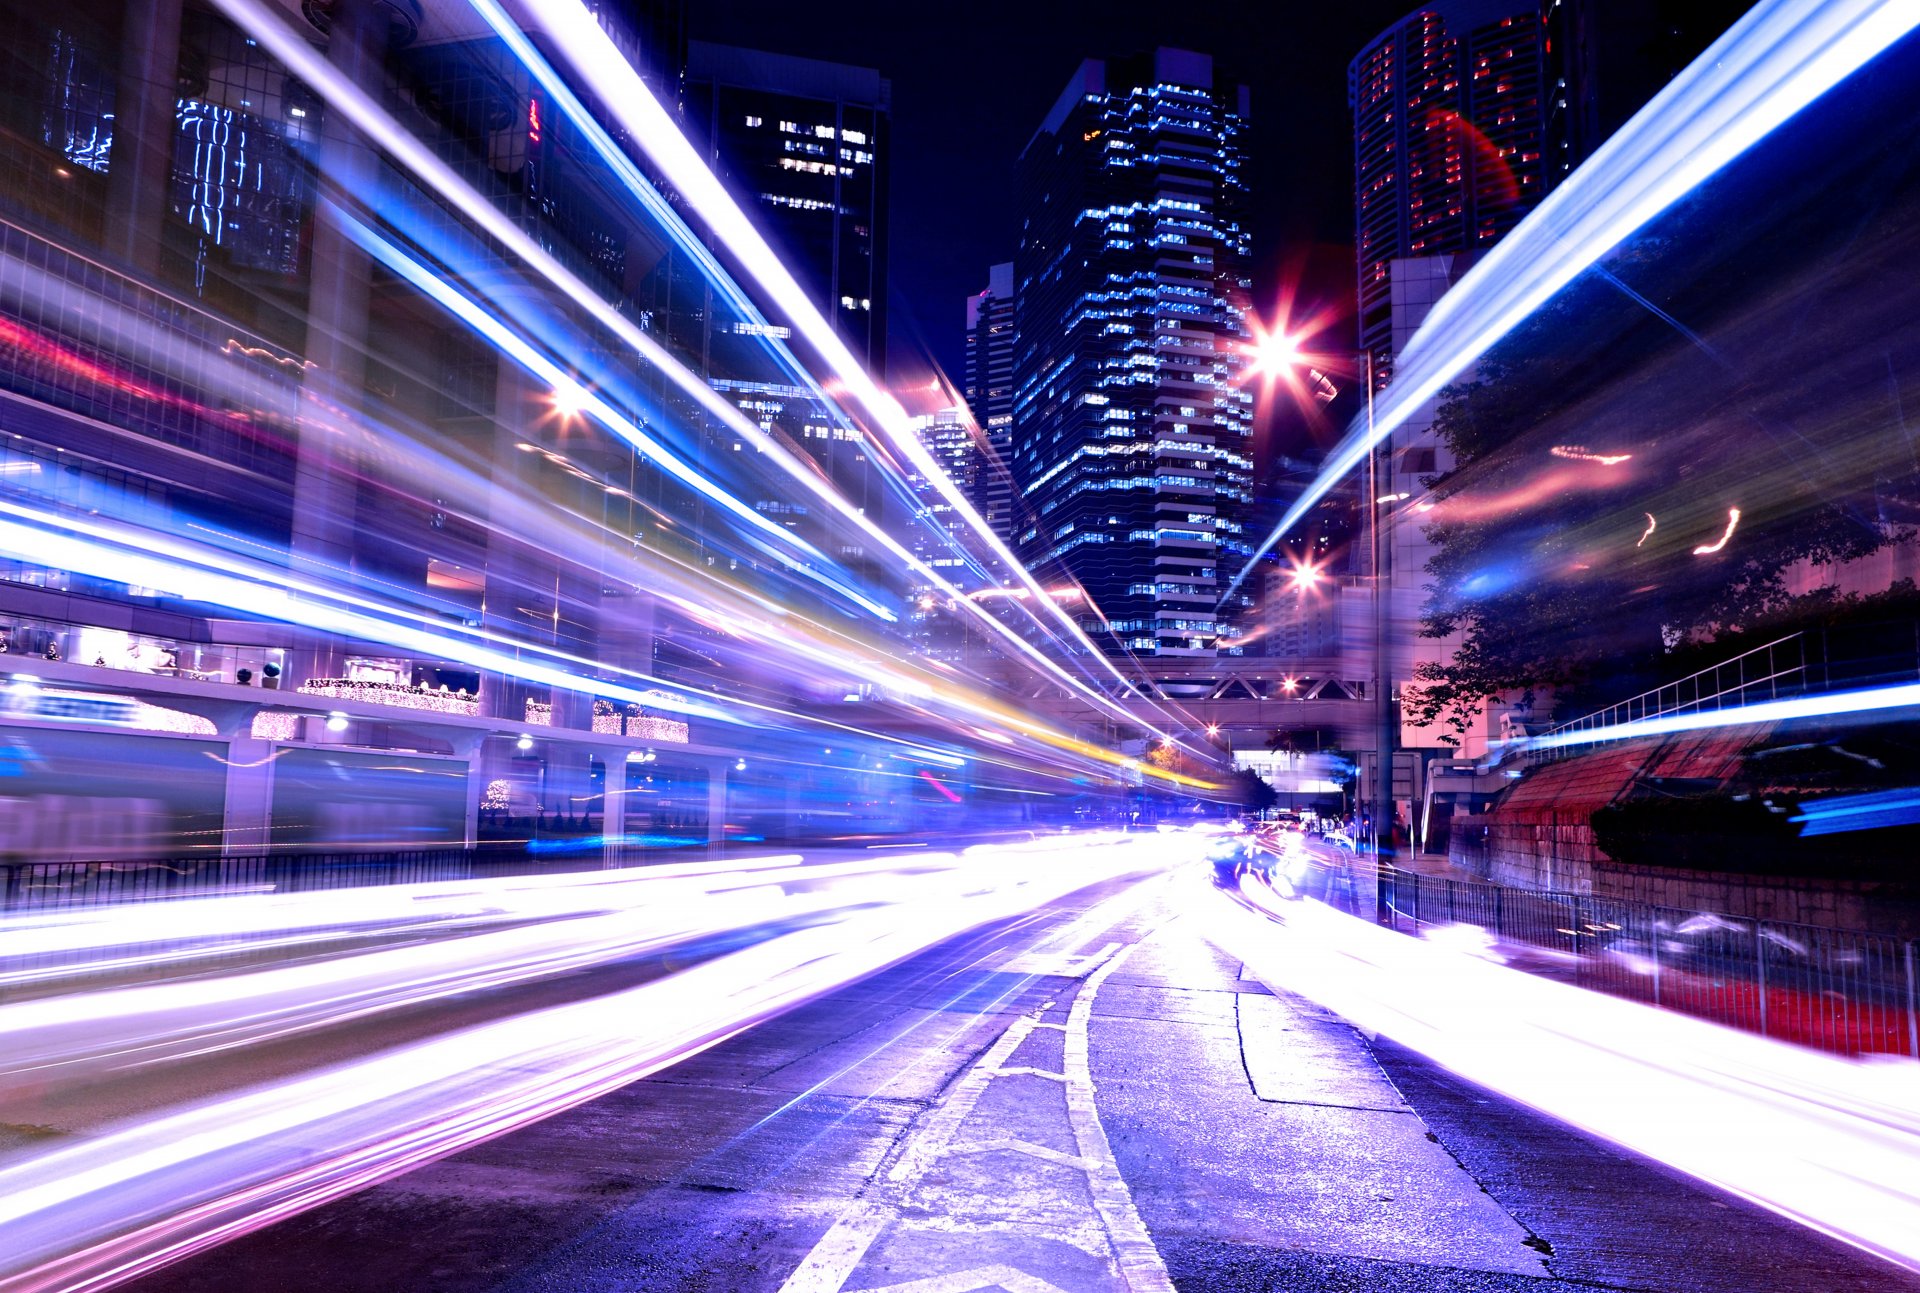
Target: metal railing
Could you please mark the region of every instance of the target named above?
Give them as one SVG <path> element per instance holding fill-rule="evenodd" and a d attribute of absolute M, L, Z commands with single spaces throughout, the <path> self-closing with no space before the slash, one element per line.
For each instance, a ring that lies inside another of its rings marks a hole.
<path fill-rule="evenodd" d="M 1489 933 L 1520 968 L 1601 992 L 1644 1002 L 1785 1041 L 1840 1054 L 1898 1054 L 1920 1059 L 1920 942 L 1887 935 L 1689 911 L 1570 893 L 1532 890 L 1390 869 L 1381 878 L 1381 921 L 1411 934 L 1425 928 L 1471 924 Z"/>
<path fill-rule="evenodd" d="M 1560 756 L 1585 743 L 1579 739 L 1583 733 L 1597 733 L 1635 722 L 1751 704 L 1805 691 L 1809 675 L 1805 636 L 1797 632 L 1749 650 L 1713 666 L 1550 729 L 1537 752 L 1546 759 Z"/>
<path fill-rule="evenodd" d="M 663 849 L 615 846 L 550 855 L 519 848 L 450 848 L 369 853 L 327 853 L 105 862 L 0 862 L 0 915 L 52 915 L 114 905 L 256 893 L 309 892 L 529 874 L 621 868 L 666 860 Z M 283 963 L 286 955 L 277 928 L 239 929 L 180 942 L 159 934 L 155 940 L 114 945 L 106 955 L 99 949 L 23 954 L 0 933 L 0 972 L 11 986 L 0 986 L 0 999 L 37 992 L 56 979 L 66 990 L 81 982 L 108 984 L 141 981 L 151 970 L 145 958 L 160 955 L 174 974 Z M 364 946 L 394 936 L 376 926 L 353 931 L 353 941 Z"/>
<path fill-rule="evenodd" d="M 0 913 L 55 910 L 177 898 L 204 897 L 253 892 L 302 892 L 368 886 L 472 879 L 525 873 L 639 865 L 660 860 L 661 849 L 611 846 L 554 856 L 521 847 L 448 848 L 360 853 L 284 853 L 269 855 L 114 861 L 0 863 Z"/>

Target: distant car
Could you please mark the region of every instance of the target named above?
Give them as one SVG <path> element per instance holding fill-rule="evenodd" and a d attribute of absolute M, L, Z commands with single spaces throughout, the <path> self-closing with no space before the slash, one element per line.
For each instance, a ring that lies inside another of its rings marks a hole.
<path fill-rule="evenodd" d="M 1349 851 L 1356 851 L 1356 843 L 1346 829 L 1337 827 L 1326 831 L 1322 837 L 1326 842 Z"/>

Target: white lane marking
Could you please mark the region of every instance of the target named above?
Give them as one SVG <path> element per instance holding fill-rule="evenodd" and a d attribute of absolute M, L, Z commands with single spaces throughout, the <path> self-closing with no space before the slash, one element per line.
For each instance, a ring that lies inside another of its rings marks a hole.
<path fill-rule="evenodd" d="M 1131 1199 L 1130 1191 L 1120 1174 L 1095 1106 L 1089 1058 L 1089 1029 L 1092 1010 L 1100 987 L 1155 930 L 1115 954 L 1087 980 L 1070 1008 L 1065 1040 L 1066 1098 L 1069 1116 L 1082 1156 L 1092 1164 L 1087 1173 L 1089 1189 L 1107 1231 L 1121 1275 L 1131 1293 L 1176 1293 L 1168 1272 Z"/>
<path fill-rule="evenodd" d="M 955 1085 L 949 1097 L 931 1111 L 903 1149 L 887 1179 L 897 1185 L 905 1185 L 920 1178 L 946 1150 L 962 1123 L 969 1117 L 999 1068 L 1034 1028 L 1035 1022 L 1029 1015 L 1014 1021 L 983 1057 Z"/>
<path fill-rule="evenodd" d="M 978 1062 L 961 1078 L 948 1098 L 929 1112 L 924 1123 L 911 1134 L 887 1180 L 897 1185 L 920 1177 L 945 1149 L 986 1088 L 994 1073 L 1036 1026 L 1030 1015 L 1016 1019 Z M 783 1284 L 779 1293 L 838 1293 L 857 1268 L 871 1245 L 896 1217 L 896 1209 L 880 1202 L 861 1201 L 843 1214 Z"/>
<path fill-rule="evenodd" d="M 1003 1151 L 1016 1152 L 1086 1172 L 1095 1171 L 1098 1165 L 1080 1156 L 1069 1154 L 1016 1137 L 1002 1137 L 988 1140 L 951 1144 L 945 1150 L 947 1156 L 971 1155 Z"/>
<path fill-rule="evenodd" d="M 836 1221 L 782 1286 L 782 1293 L 837 1293 L 861 1261 L 872 1244 L 894 1219 L 897 1213 L 888 1205 L 864 1202 L 855 1204 Z"/>
<path fill-rule="evenodd" d="M 902 1190 L 922 1177 L 952 1146 L 953 1138 L 996 1076 L 1022 1072 L 1063 1081 L 1074 1139 L 1083 1151 L 1079 1159 L 1024 1142 L 1006 1144 L 1065 1160 L 1085 1172 L 1119 1269 L 1132 1293 L 1175 1293 L 1132 1202 L 1093 1110 L 1091 1077 L 1087 1062 L 1087 1021 L 1094 992 L 1133 948 L 1110 942 L 1084 959 L 1089 973 L 1065 1023 L 1041 1021 L 1032 1014 L 1019 1016 L 908 1137 L 883 1185 Z M 779 1293 L 840 1293 L 880 1234 L 900 1215 L 898 1207 L 876 1200 L 861 1200 L 841 1216 L 782 1285 Z M 997 1285 L 1009 1293 L 1063 1293 L 1056 1286 L 1009 1266 L 996 1265 L 861 1293 L 968 1293 Z M 1067 934 L 1084 938 L 1113 927 L 1139 909 L 1173 877 L 1166 875 L 1138 884 L 1090 909 L 1064 931 L 1039 945 L 1070 943 Z M 1006 1065 L 1006 1060 L 1031 1033 L 1042 1028 L 1063 1031 L 1068 1061 L 1064 1075 Z M 1078 1071 L 1074 1066 L 1076 1019 L 1078 1023 Z M 1050 1000 L 1037 1009 L 1043 1011 L 1057 1004 Z M 1091 1142 L 1098 1154 L 1086 1153 Z"/>
<path fill-rule="evenodd" d="M 860 1293 L 976 1293 L 980 1290 L 999 1288 L 1008 1293 L 1065 1293 L 1058 1286 L 1009 1266 L 995 1265 L 947 1275 L 935 1276 L 864 1291 Z"/>

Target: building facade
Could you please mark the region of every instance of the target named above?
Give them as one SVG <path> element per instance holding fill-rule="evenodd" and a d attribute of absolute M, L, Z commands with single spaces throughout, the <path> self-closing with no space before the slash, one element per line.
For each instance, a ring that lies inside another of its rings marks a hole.
<path fill-rule="evenodd" d="M 1354 117 L 1356 257 L 1358 269 L 1359 343 L 1374 356 L 1376 377 L 1383 384 L 1392 374 L 1392 262 L 1397 259 L 1470 253 L 1492 246 L 1536 205 L 1544 192 L 1543 27 L 1537 0 L 1434 0 L 1387 29 L 1367 45 L 1349 64 L 1349 98 Z"/>
<path fill-rule="evenodd" d="M 904 571 L 884 592 L 862 562 L 861 529 L 768 482 L 771 435 L 825 473 L 826 445 L 862 443 L 696 254 L 696 234 L 608 163 L 597 117 L 555 101 L 496 33 L 399 0 L 358 0 L 266 13 L 248 29 L 181 0 L 85 0 L 57 11 L 4 0 L 10 41 L 0 82 L 0 158 L 14 179 L 0 195 L 0 486 L 12 519 L 0 560 L 0 733 L 14 777 L 0 800 L 0 860 L 245 854 L 277 849 L 373 850 L 673 831 L 697 840 L 721 833 L 756 771 L 706 740 L 688 696 L 722 686 L 795 712 L 818 699 L 687 611 L 751 581 L 792 580 L 778 598 L 858 624 L 893 624 L 905 599 Z M 678 82 L 673 50 L 647 49 L 609 13 L 607 30 L 658 91 Z M 782 737 L 756 729 L 756 747 L 775 759 Z"/>
<path fill-rule="evenodd" d="M 907 475 L 914 494 L 913 516 L 905 537 L 910 550 L 963 595 L 976 594 L 985 584 L 983 563 L 966 542 L 970 534 L 945 495 L 916 471 Z M 966 407 L 955 406 L 913 417 L 913 428 L 948 478 L 970 497 L 977 493 L 982 454 L 974 417 Z M 906 612 L 910 630 L 920 649 L 934 658 L 957 664 L 965 662 L 973 634 L 979 631 L 945 591 L 928 582 L 913 587 Z"/>
<path fill-rule="evenodd" d="M 885 381 L 887 291 L 887 158 L 890 124 L 890 84 L 875 70 L 693 40 L 688 45 L 683 111 L 692 135 L 703 142 L 707 160 L 858 360 L 880 380 Z M 720 386 L 751 421 L 802 439 L 837 488 L 882 523 L 899 523 L 863 433 L 836 421 L 825 406 L 795 381 L 723 380 Z M 806 504 L 769 496 L 754 503 L 795 528 L 804 528 Z M 878 555 L 862 540 L 835 554 L 867 575 Z M 688 331 L 711 330 L 710 311 L 703 308 L 682 326 Z M 739 452 L 737 437 L 720 434 L 712 452 Z"/>
<path fill-rule="evenodd" d="M 1020 166 L 1011 455 L 1019 554 L 1036 572 L 1064 574 L 1086 591 L 1082 626 L 1105 651 L 1149 656 L 1215 654 L 1234 607 L 1216 610 L 1221 590 L 1246 557 L 1245 513 L 1251 497 L 1251 393 L 1243 387 L 1250 289 L 1243 172 L 1249 105 L 1245 87 L 1217 83 L 1206 55 L 1165 48 L 1135 59 L 1086 61 L 1074 76 L 1022 155 Z"/>
<path fill-rule="evenodd" d="M 875 70 L 699 41 L 689 42 L 684 111 L 692 133 L 705 141 L 709 159 L 855 354 L 877 376 L 884 380 L 887 300 L 887 198 L 891 84 Z"/>
<path fill-rule="evenodd" d="M 1013 542 L 1013 490 L 1010 469 L 1013 417 L 1013 372 L 1015 341 L 1014 265 L 1010 262 L 990 267 L 988 287 L 966 299 L 965 397 L 983 439 L 975 481 L 974 504 L 1001 540 Z"/>

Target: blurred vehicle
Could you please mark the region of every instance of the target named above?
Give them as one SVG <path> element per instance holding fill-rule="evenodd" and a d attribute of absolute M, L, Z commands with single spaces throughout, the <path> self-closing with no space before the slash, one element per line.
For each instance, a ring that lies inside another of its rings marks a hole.
<path fill-rule="evenodd" d="M 1215 869 L 1217 883 L 1230 884 L 1249 874 L 1264 872 L 1271 863 L 1272 855 L 1254 836 L 1238 835 L 1221 837 L 1207 849 L 1205 856 Z"/>

